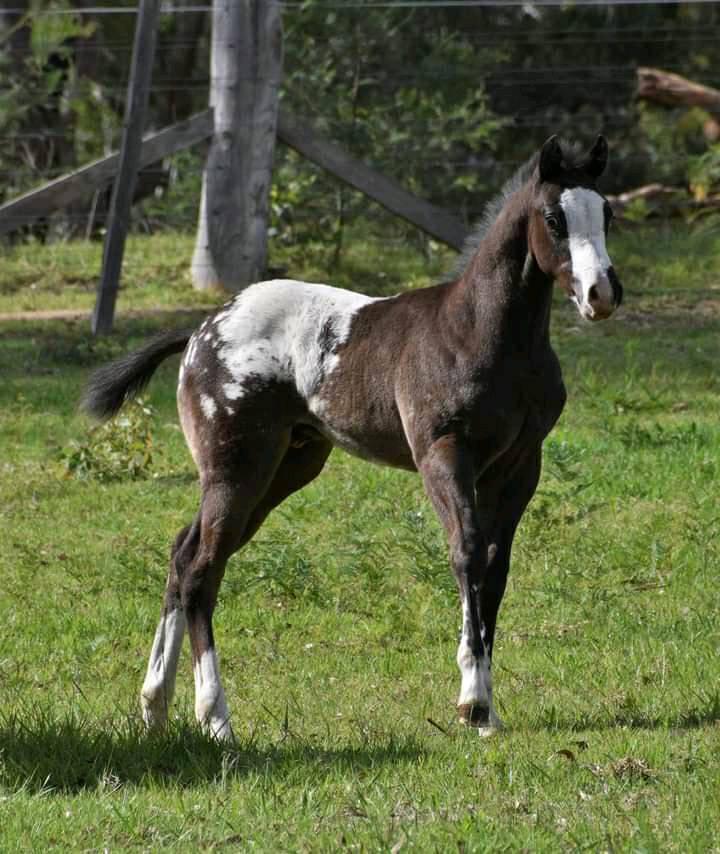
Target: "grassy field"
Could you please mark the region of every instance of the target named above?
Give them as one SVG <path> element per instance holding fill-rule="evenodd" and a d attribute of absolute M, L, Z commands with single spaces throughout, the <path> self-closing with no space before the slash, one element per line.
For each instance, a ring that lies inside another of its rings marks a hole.
<path fill-rule="evenodd" d="M 159 611 L 170 540 L 195 511 L 199 492 L 174 412 L 175 363 L 162 366 L 146 397 L 155 409 L 98 434 L 75 409 L 89 369 L 176 320 L 172 315 L 120 318 L 113 338 L 93 343 L 84 320 L 0 322 L 0 571 L 0 849 L 337 851 L 567 851 L 720 851 L 720 518 L 717 483 L 720 470 L 720 234 L 672 227 L 614 235 L 610 252 L 626 287 L 626 305 L 616 319 L 595 328 L 579 323 L 574 309 L 557 299 L 553 334 L 570 390 L 567 410 L 546 446 L 544 477 L 519 532 L 498 634 L 495 664 L 496 701 L 507 732 L 485 741 L 454 722 L 458 677 L 454 657 L 460 618 L 442 535 L 415 477 L 333 454 L 324 476 L 273 514 L 254 542 L 229 565 L 216 618 L 216 634 L 238 745 L 227 749 L 205 739 L 193 725 L 189 652 L 184 651 L 170 729 L 150 737 L 140 727 L 137 699 Z M 91 306 L 99 250 L 81 244 L 68 247 L 30 247 L 6 253 L 0 275 L 0 311 Z M 120 307 L 204 306 L 213 300 L 192 294 L 185 274 L 192 238 L 134 238 Z M 360 243 L 334 280 L 376 293 L 424 283 L 443 270 L 440 254 L 430 266 L 415 254 Z M 322 276 L 302 259 L 287 258 L 291 275 Z"/>

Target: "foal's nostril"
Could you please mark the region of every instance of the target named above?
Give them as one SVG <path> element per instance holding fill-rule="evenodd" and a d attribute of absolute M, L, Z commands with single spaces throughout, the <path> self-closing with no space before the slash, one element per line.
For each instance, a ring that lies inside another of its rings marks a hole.
<path fill-rule="evenodd" d="M 589 301 L 591 304 L 597 302 L 599 298 L 599 294 L 597 286 L 593 285 L 589 290 L 588 295 Z"/>

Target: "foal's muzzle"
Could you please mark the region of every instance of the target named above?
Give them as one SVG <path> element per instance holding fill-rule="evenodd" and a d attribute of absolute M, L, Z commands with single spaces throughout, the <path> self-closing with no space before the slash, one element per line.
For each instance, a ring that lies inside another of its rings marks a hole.
<path fill-rule="evenodd" d="M 584 318 L 593 322 L 605 319 L 611 316 L 617 307 L 621 304 L 623 296 L 623 288 L 613 268 L 609 267 L 603 274 L 599 275 L 595 283 L 588 288 L 586 293 L 580 296 L 576 293 L 575 300 L 581 313 Z"/>

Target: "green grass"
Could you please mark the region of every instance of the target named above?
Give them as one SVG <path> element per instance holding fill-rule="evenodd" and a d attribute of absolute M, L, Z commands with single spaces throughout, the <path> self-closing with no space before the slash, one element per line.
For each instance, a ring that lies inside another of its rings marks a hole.
<path fill-rule="evenodd" d="M 102 242 L 73 241 L 48 244 L 20 245 L 5 249 L 0 274 L 0 313 L 69 309 L 90 310 L 93 306 L 102 256 Z M 398 241 L 384 241 L 381 247 L 368 244 L 366 239 L 354 239 L 350 235 L 340 268 L 329 274 L 326 265 L 332 255 L 331 249 L 314 244 L 301 247 L 278 247 L 273 250 L 271 264 L 282 275 L 323 282 L 331 278 L 333 283 L 378 295 L 393 294 L 400 287 L 416 287 L 433 283 L 452 263 L 449 251 L 438 248 L 432 249 L 429 261 L 416 249 Z M 192 287 L 190 269 L 195 239 L 192 233 L 162 232 L 152 237 L 132 235 L 127 240 L 117 311 L 169 308 L 178 306 L 206 308 L 226 299 L 222 294 L 195 291 Z"/>
<path fill-rule="evenodd" d="M 324 475 L 273 515 L 250 546 L 228 568 L 216 617 L 216 633 L 238 744 L 225 749 L 203 737 L 193 725 L 190 666 L 185 649 L 169 732 L 147 737 L 140 728 L 137 698 L 159 611 L 170 540 L 196 509 L 198 490 L 174 412 L 175 363 L 162 366 L 150 389 L 154 459 L 146 478 L 105 480 L 68 477 L 63 465 L 73 443 L 87 444 L 87 424 L 75 408 L 89 369 L 175 319 L 122 318 L 112 339 L 92 342 L 85 321 L 7 322 L 0 324 L 0 571 L 0 849 L 283 850 L 516 850 L 711 851 L 720 847 L 720 518 L 717 483 L 720 470 L 720 237 L 678 229 L 615 236 L 610 251 L 627 288 L 627 304 L 618 318 L 594 328 L 578 322 L 572 308 L 558 299 L 553 333 L 569 388 L 569 406 L 546 446 L 544 478 L 520 528 L 499 627 L 495 671 L 497 705 L 508 729 L 499 737 L 483 741 L 455 723 L 454 704 L 459 681 L 454 658 L 460 616 L 440 529 L 415 477 L 333 454 Z M 57 285 L 56 307 L 89 306 L 93 296 L 63 289 L 73 275 L 90 279 L 96 274 L 97 250 L 76 245 L 12 251 L 0 277 L 0 311 L 23 308 L 26 291 L 13 285 L 16 271 L 35 270 L 39 303 Z M 129 279 L 126 306 L 196 304 L 184 278 L 191 240 L 180 255 L 163 236 L 133 240 L 134 257 L 147 264 L 148 295 L 138 274 Z M 360 243 L 334 280 L 381 292 L 428 277 L 424 262 L 407 252 L 389 258 L 371 244 Z M 291 274 L 328 279 L 301 258 Z M 387 273 L 379 288 L 371 286 L 373 266 Z"/>

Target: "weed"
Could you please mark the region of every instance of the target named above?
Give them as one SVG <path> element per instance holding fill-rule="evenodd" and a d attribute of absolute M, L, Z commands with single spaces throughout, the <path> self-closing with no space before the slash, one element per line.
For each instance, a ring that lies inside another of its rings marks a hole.
<path fill-rule="evenodd" d="M 679 426 L 668 427 L 658 423 L 646 425 L 632 419 L 621 426 L 617 431 L 617 435 L 624 447 L 635 449 L 655 449 L 667 447 L 677 447 L 688 446 L 696 449 L 707 445 L 710 440 L 708 435 L 699 429 L 695 422 Z"/>
<path fill-rule="evenodd" d="M 141 398 L 127 405 L 119 415 L 104 424 L 90 428 L 83 440 L 72 440 L 59 452 L 59 461 L 65 475 L 79 479 L 94 479 L 100 481 L 129 479 L 133 480 L 150 476 L 160 453 L 153 440 L 152 426 L 155 411 L 151 405 Z"/>

